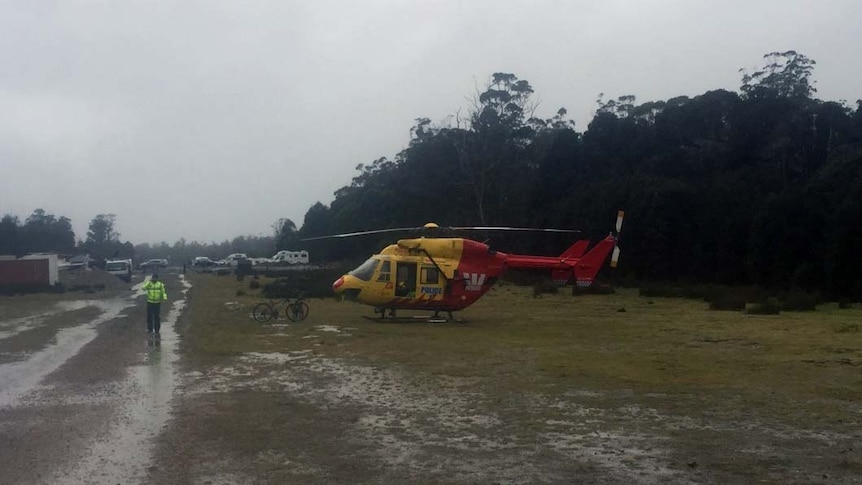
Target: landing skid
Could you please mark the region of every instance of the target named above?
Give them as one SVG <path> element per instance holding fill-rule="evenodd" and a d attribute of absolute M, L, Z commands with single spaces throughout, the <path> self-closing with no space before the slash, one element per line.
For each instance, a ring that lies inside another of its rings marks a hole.
<path fill-rule="evenodd" d="M 423 321 L 427 323 L 449 323 L 447 322 L 463 323 L 463 321 L 454 317 L 451 311 L 447 311 L 448 317 L 441 315 L 441 312 L 435 311 L 433 315 L 418 315 L 406 317 L 398 317 L 393 309 L 383 309 L 375 308 L 375 313 L 380 314 L 377 317 L 365 316 L 362 317 L 372 321 L 381 322 L 387 322 L 406 323 L 410 322 Z"/>

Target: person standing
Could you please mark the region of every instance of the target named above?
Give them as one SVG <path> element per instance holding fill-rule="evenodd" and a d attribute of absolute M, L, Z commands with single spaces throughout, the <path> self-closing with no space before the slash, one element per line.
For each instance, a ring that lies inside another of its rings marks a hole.
<path fill-rule="evenodd" d="M 142 289 L 147 293 L 147 326 L 148 334 L 153 334 L 156 338 L 160 338 L 160 306 L 161 302 L 167 300 L 167 296 L 164 284 L 158 280 L 158 274 L 153 273 L 150 280 L 144 282 Z"/>

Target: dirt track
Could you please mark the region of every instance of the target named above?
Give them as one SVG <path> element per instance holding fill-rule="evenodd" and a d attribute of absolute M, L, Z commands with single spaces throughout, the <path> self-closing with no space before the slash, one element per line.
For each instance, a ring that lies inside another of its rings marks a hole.
<path fill-rule="evenodd" d="M 161 312 L 165 320 L 164 341 L 159 345 L 146 337 L 142 293 L 125 285 L 125 290 L 75 294 L 46 298 L 43 306 L 33 306 L 34 297 L 10 297 L 2 302 L 7 310 L 23 306 L 30 309 L 29 315 L 0 321 L 0 460 L 3 464 L 0 480 L 2 484 L 63 483 L 145 483 L 152 455 L 153 441 L 169 418 L 170 405 L 176 386 L 175 368 L 177 341 L 170 322 L 180 313 L 183 303 L 180 281 L 175 276 L 168 279 L 168 290 L 176 300 Z"/>

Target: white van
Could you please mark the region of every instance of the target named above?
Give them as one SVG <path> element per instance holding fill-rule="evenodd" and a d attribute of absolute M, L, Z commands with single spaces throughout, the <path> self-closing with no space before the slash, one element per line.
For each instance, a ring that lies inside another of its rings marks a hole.
<path fill-rule="evenodd" d="M 270 259 L 272 262 L 279 263 L 285 262 L 291 264 L 309 264 L 309 254 L 307 250 L 293 251 L 282 250 L 278 252 Z"/>
<path fill-rule="evenodd" d="M 110 260 L 106 261 L 105 270 L 108 273 L 116 276 L 122 280 L 127 282 L 131 282 L 133 267 L 131 259 L 126 259 L 124 260 Z"/>

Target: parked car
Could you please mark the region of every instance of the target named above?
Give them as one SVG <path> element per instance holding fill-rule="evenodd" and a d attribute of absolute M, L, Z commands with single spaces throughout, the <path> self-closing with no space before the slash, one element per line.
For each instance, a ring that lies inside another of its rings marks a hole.
<path fill-rule="evenodd" d="M 217 265 L 217 262 L 214 261 L 207 257 L 195 257 L 192 263 L 192 267 L 203 268 L 208 268 Z"/>
<path fill-rule="evenodd" d="M 150 259 L 139 265 L 139 268 L 143 270 L 149 270 L 161 268 L 165 268 L 169 265 L 167 259 Z"/>
<path fill-rule="evenodd" d="M 234 253 L 227 256 L 224 260 L 226 263 L 232 266 L 237 266 L 238 262 L 242 260 L 247 260 L 248 258 L 246 254 L 242 253 Z"/>

